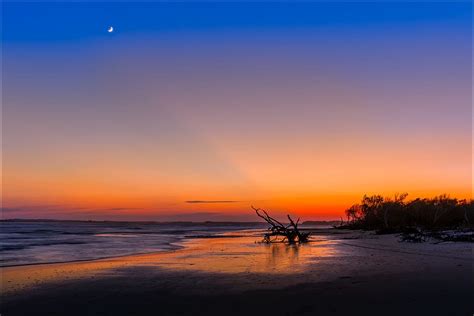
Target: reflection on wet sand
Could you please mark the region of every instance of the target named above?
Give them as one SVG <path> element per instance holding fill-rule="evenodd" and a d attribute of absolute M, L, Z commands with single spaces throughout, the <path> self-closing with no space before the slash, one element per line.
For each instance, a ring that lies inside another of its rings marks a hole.
<path fill-rule="evenodd" d="M 308 263 L 316 260 L 320 257 L 334 256 L 335 250 L 332 246 L 330 241 L 322 241 L 313 243 L 298 245 L 288 245 L 281 243 L 267 244 L 255 242 L 256 237 L 245 237 L 237 239 L 213 239 L 205 242 L 197 241 L 190 242 L 189 250 L 175 253 L 177 255 L 161 263 L 165 268 L 183 270 L 196 270 L 204 272 L 221 273 L 287 273 L 302 272 L 308 267 Z"/>
<path fill-rule="evenodd" d="M 334 256 L 336 252 L 334 245 L 335 241 L 323 240 L 301 245 L 287 245 L 282 243 L 272 244 L 259 243 L 260 238 L 253 232 L 247 232 L 242 238 L 224 238 L 195 239 L 186 241 L 183 249 L 174 252 L 138 255 L 92 261 L 57 264 L 46 264 L 27 266 L 1 268 L 2 283 L 2 291 L 7 292 L 19 290 L 44 283 L 62 281 L 70 279 L 93 279 L 97 277 L 113 276 L 117 270 L 129 267 L 155 267 L 166 270 L 185 271 L 195 271 L 213 273 L 250 273 L 281 274 L 303 272 L 320 258 Z"/>

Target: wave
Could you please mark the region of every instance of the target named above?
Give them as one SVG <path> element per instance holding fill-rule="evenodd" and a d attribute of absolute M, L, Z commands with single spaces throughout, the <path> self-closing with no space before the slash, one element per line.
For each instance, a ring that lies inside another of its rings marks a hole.
<path fill-rule="evenodd" d="M 218 238 L 219 234 L 249 228 L 255 228 L 255 225 L 227 224 L 219 226 L 214 223 L 210 225 L 204 224 L 178 224 L 135 223 L 93 222 L 63 222 L 59 221 L 49 222 L 40 222 L 36 221 L 26 222 L 0 222 L 0 259 L 0 266 L 5 266 L 89 260 L 127 255 L 174 250 L 180 248 L 180 244 L 184 239 L 197 238 Z"/>

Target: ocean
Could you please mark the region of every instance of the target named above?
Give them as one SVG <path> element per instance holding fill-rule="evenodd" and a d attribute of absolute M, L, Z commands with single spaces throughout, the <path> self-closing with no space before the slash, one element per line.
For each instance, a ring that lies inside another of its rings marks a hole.
<path fill-rule="evenodd" d="M 86 260 L 145 253 L 165 251 L 179 249 L 183 240 L 191 238 L 198 238 L 211 237 L 222 233 L 248 229 L 261 229 L 266 226 L 258 223 L 166 223 L 144 222 L 100 222 L 66 221 L 0 221 L 0 266 L 14 266 L 18 265 Z"/>

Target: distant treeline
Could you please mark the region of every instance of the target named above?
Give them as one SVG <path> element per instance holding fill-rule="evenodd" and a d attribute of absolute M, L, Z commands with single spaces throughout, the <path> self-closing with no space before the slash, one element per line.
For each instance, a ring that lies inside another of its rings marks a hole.
<path fill-rule="evenodd" d="M 448 195 L 442 195 L 431 198 L 417 198 L 413 200 L 407 200 L 407 193 L 397 194 L 391 198 L 384 197 L 380 195 L 369 196 L 365 195 L 360 203 L 352 206 L 346 210 L 347 222 L 344 226 L 348 228 L 377 230 L 386 231 L 402 231 L 407 228 L 414 227 L 429 230 L 472 228 L 474 223 L 474 200 L 463 200 L 452 198 Z"/>

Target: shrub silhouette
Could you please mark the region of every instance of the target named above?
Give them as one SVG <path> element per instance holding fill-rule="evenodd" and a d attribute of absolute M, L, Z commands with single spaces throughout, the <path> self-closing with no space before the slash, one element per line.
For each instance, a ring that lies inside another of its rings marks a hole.
<path fill-rule="evenodd" d="M 460 200 L 445 194 L 430 198 L 417 198 L 413 200 L 407 201 L 407 193 L 397 194 L 392 198 L 384 197 L 380 195 L 364 196 L 359 204 L 353 205 L 345 211 L 348 220 L 346 227 L 363 229 L 378 230 L 382 232 L 401 231 L 410 227 L 416 227 L 429 230 L 449 229 L 472 228 L 474 221 L 474 200 Z"/>

